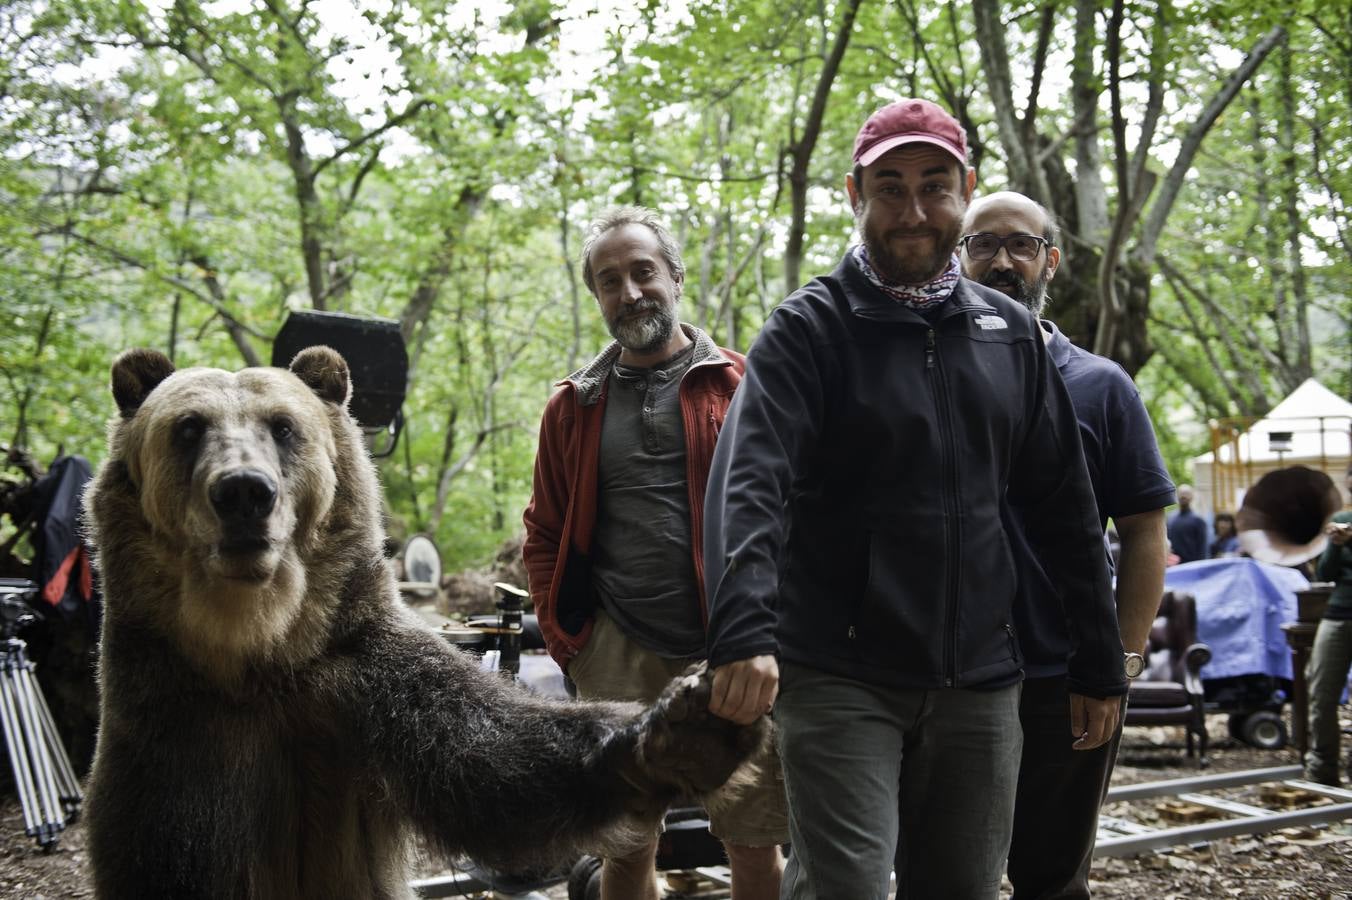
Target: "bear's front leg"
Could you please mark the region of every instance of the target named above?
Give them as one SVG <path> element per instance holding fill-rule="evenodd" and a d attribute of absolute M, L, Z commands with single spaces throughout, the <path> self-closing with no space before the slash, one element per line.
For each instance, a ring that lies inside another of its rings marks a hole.
<path fill-rule="evenodd" d="M 739 768 L 756 756 L 768 739 L 769 725 L 764 718 L 744 727 L 715 715 L 708 710 L 713 678 L 703 662 L 672 681 L 656 701 L 636 719 L 630 728 L 616 735 L 611 757 L 621 778 L 636 790 L 636 811 L 666 805 L 678 800 L 701 801 L 733 779 L 735 786 Z"/>
<path fill-rule="evenodd" d="M 345 714 L 356 718 L 381 782 L 371 794 L 377 801 L 386 790 L 395 808 L 405 810 L 423 836 L 449 855 L 465 854 L 478 862 L 506 870 L 547 867 L 582 852 L 608 856 L 627 854 L 651 839 L 668 807 L 684 800 L 716 806 L 724 792 L 716 790 L 765 742 L 766 722 L 741 727 L 708 713 L 712 677 L 701 670 L 674 680 L 653 705 L 544 698 L 486 672 L 419 626 L 372 640 L 351 663 L 362 675 Z"/>

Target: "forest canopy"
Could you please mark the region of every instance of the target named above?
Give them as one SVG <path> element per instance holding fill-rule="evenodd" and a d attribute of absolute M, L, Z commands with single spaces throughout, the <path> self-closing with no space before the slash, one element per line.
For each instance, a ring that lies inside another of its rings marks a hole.
<path fill-rule="evenodd" d="M 1119 361 L 1137 380 L 1176 478 L 1187 479 L 1186 458 L 1208 448 L 1208 419 L 1262 414 L 1308 376 L 1352 397 L 1352 220 L 1352 3 L 1256 2 L 735 0 L 629 4 L 599 0 L 450 3 L 421 0 L 12 0 L 0 7 L 0 295 L 7 325 L 0 351 L 0 441 L 48 462 L 59 450 L 98 460 L 112 404 L 106 387 L 111 359 L 128 346 L 157 347 L 181 366 L 268 364 L 272 339 L 291 310 L 337 311 L 396 320 L 410 352 L 410 379 L 399 446 L 381 464 L 393 534 L 432 533 L 451 567 L 481 562 L 518 529 L 529 490 L 539 414 L 556 381 L 590 358 L 608 338 L 577 259 L 585 221 L 611 202 L 655 207 L 682 240 L 687 271 L 683 317 L 744 352 L 771 309 L 800 283 L 832 267 L 855 233 L 843 186 L 855 130 L 872 110 L 897 97 L 925 96 L 949 108 L 966 127 L 980 192 L 1017 189 L 1044 203 L 1061 221 L 1063 261 L 1047 312 L 1075 342 Z"/>

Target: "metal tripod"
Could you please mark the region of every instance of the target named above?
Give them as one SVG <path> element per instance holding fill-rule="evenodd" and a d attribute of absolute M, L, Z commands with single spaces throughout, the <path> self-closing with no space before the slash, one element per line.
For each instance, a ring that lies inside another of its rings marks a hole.
<path fill-rule="evenodd" d="M 68 821 L 73 821 L 78 814 L 83 795 L 40 686 L 34 678 L 34 664 L 27 658 L 25 642 L 7 633 L 0 649 L 0 721 L 28 835 L 34 837 L 43 850 L 51 850 Z"/>

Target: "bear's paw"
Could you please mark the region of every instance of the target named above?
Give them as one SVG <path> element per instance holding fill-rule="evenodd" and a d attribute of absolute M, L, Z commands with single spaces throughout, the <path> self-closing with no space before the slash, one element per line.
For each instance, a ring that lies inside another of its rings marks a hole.
<path fill-rule="evenodd" d="M 749 725 L 739 725 L 711 713 L 708 708 L 712 687 L 712 676 L 705 663 L 700 663 L 672 681 L 640 720 L 640 732 L 635 755 L 635 783 L 659 785 L 689 799 L 699 798 L 723 787 L 762 746 L 768 736 L 768 723 L 762 718 Z"/>

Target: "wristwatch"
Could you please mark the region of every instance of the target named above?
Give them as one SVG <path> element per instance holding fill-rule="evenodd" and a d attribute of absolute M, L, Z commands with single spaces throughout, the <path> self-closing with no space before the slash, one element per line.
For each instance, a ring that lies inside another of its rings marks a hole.
<path fill-rule="evenodd" d="M 1145 660 L 1142 654 L 1133 652 L 1124 652 L 1124 662 L 1125 674 L 1129 679 L 1133 679 L 1141 675 L 1144 670 L 1145 664 Z"/>

